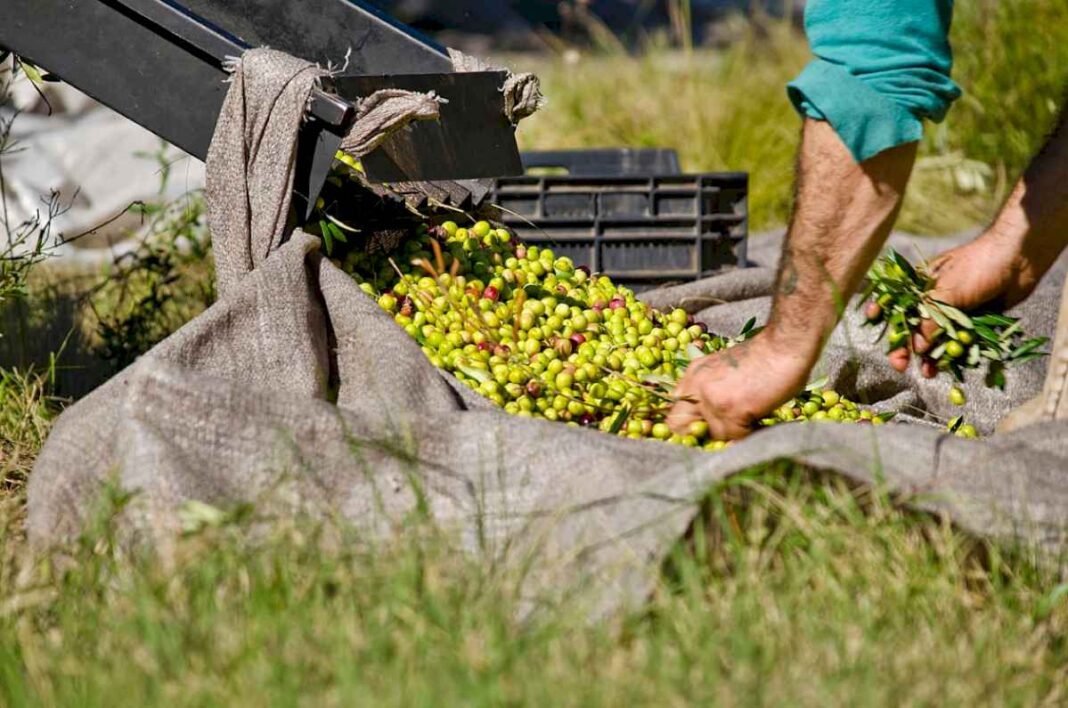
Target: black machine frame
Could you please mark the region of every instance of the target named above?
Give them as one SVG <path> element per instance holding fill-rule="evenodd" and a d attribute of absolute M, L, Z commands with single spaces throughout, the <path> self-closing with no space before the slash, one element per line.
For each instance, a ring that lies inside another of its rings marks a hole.
<path fill-rule="evenodd" d="M 0 0 L 0 47 L 31 61 L 199 159 L 205 159 L 226 90 L 224 61 L 256 46 L 268 46 L 326 66 L 347 66 L 345 74 L 361 80 L 336 82 L 368 91 L 404 85 L 408 75 L 438 75 L 441 83 L 465 98 L 449 111 L 447 135 L 439 124 L 420 124 L 394 138 L 394 152 L 412 156 L 403 166 L 373 153 L 367 159 L 369 179 L 388 182 L 493 177 L 523 172 L 513 130 L 503 114 L 503 98 L 498 91 L 486 92 L 488 71 L 456 75 L 446 49 L 359 0 L 50 0 Z M 321 90 L 314 93 L 309 118 L 301 136 L 294 191 L 306 214 L 311 209 L 341 141 L 354 119 L 357 95 Z M 497 113 L 479 104 L 475 97 L 500 109 Z M 474 119 L 465 120 L 464 109 L 473 111 Z M 498 87 L 505 75 L 491 77 Z M 432 76 L 420 85 L 435 86 Z"/>

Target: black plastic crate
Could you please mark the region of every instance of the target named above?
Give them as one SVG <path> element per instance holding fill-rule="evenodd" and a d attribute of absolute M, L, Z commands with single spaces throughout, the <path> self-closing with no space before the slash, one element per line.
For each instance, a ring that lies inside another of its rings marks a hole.
<path fill-rule="evenodd" d="M 599 150 L 523 154 L 527 176 L 497 179 L 488 201 L 498 206 L 501 220 L 527 243 L 551 248 L 556 252 L 634 289 L 694 280 L 746 264 L 748 174 L 744 173 L 668 174 L 677 170 L 677 160 L 671 150 Z M 533 167 L 565 169 L 565 174 L 531 174 Z M 592 170 L 616 174 L 589 174 Z"/>

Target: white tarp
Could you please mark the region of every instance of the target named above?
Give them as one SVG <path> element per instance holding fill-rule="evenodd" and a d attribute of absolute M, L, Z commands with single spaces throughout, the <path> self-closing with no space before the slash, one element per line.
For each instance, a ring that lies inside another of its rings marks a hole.
<path fill-rule="evenodd" d="M 17 143 L 14 150 L 1 158 L 9 224 L 13 226 L 44 210 L 42 197 L 57 189 L 67 210 L 54 222 L 54 229 L 69 238 L 101 226 L 96 232 L 60 249 L 62 256 L 83 258 L 110 258 L 110 246 L 118 245 L 140 226 L 141 216 L 123 211 L 137 201 L 156 202 L 169 201 L 190 190 L 204 186 L 204 165 L 156 136 L 72 88 L 61 84 L 46 84 L 43 97 L 23 78 L 13 88 L 11 104 L 0 108 L 0 115 L 7 119 L 20 110 L 13 123 L 12 136 Z M 160 158 L 166 160 L 170 175 L 163 186 Z M 0 239 L 8 236 L 0 223 Z M 106 225 L 99 226 L 119 215 L 123 215 Z"/>

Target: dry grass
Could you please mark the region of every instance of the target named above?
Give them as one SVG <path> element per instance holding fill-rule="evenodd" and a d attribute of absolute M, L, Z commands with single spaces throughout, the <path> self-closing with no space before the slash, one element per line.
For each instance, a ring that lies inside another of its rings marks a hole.
<path fill-rule="evenodd" d="M 751 172 L 750 210 L 756 228 L 786 221 L 791 201 L 790 187 L 799 121 L 785 97 L 784 85 L 803 65 L 808 55 L 804 41 L 785 25 L 773 25 L 765 38 L 752 35 L 726 52 L 697 51 L 692 53 L 654 50 L 636 57 L 622 53 L 566 55 L 550 63 L 535 62 L 532 68 L 542 77 L 549 105 L 523 125 L 519 135 L 524 148 L 555 148 L 624 146 L 677 148 L 685 170 L 739 170 Z"/>
<path fill-rule="evenodd" d="M 0 497 L 10 496 L 19 497 L 37 454 L 49 430 L 56 403 L 48 393 L 50 376 L 30 370 L 0 370 Z"/>

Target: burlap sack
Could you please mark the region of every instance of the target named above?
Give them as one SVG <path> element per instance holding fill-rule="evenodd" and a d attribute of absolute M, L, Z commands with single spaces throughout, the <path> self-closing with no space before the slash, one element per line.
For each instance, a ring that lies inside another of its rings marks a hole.
<path fill-rule="evenodd" d="M 80 531 L 108 479 L 137 494 L 120 519 L 127 533 L 162 541 L 178 530 L 181 504 L 194 500 L 224 508 L 239 503 L 269 505 L 272 512 L 342 517 L 372 535 L 404 533 L 404 516 L 420 504 L 469 551 L 526 564 L 526 588 L 531 594 L 591 582 L 594 613 L 645 599 L 663 558 L 694 517 L 698 501 L 716 481 L 765 461 L 788 458 L 905 495 L 918 507 L 944 513 L 965 530 L 1007 541 L 1025 540 L 1051 552 L 1061 547 L 1068 518 L 1068 425 L 1051 422 L 977 442 L 944 436 L 934 424 L 894 424 L 881 427 L 816 424 L 785 426 L 760 433 L 720 453 L 710 453 L 507 415 L 430 365 L 417 346 L 354 282 L 319 253 L 317 240 L 297 230 L 285 244 L 279 238 L 287 198 L 282 185 L 292 163 L 295 118 L 315 75 L 299 62 L 245 60 L 235 78 L 209 162 L 211 215 L 222 297 L 218 303 L 60 417 L 37 463 L 29 485 L 29 533 L 37 544 L 59 543 Z M 837 332 L 819 368 L 843 394 L 914 415 L 950 415 L 944 382 L 895 373 L 852 313 Z M 772 271 L 756 268 L 648 295 L 650 301 L 664 305 L 681 303 L 723 332 L 734 332 L 748 317 L 765 315 Z M 1042 362 L 1015 371 L 1004 394 L 969 385 L 969 415 L 983 430 L 1041 387 Z M 1061 269 L 1019 310 L 1029 330 L 1049 334 L 1054 321 Z M 336 404 L 326 400 L 330 378 L 340 381 Z"/>

